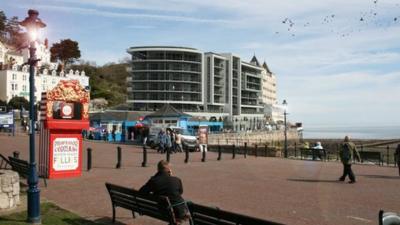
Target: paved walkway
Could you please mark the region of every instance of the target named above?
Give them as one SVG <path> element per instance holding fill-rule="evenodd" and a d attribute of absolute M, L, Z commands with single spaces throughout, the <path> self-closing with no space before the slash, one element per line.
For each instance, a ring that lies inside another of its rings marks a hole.
<path fill-rule="evenodd" d="M 359 181 L 355 184 L 349 184 L 336 181 L 342 171 L 341 163 L 332 162 L 325 163 L 319 162 L 257 157 L 252 156 L 245 159 L 241 155 L 237 155 L 237 159 L 232 160 L 230 155 L 223 155 L 223 161 L 217 161 L 216 153 L 209 153 L 207 162 L 202 163 L 200 153 L 192 153 L 190 164 L 183 163 L 185 154 L 175 154 L 171 155 L 174 173 L 182 179 L 184 184 L 184 197 L 199 203 L 253 216 L 288 224 L 298 225 L 313 224 L 377 224 L 378 210 L 400 211 L 400 179 L 395 168 L 370 165 L 355 165 L 354 170 Z M 166 156 L 150 151 L 148 162 L 149 166 L 145 168 L 141 168 L 142 156 L 141 149 L 127 145 L 122 145 L 123 160 L 121 169 L 115 169 L 116 161 L 116 145 L 103 143 L 85 142 L 84 149 L 90 146 L 93 150 L 93 169 L 89 172 L 84 171 L 82 177 L 71 179 L 48 180 L 48 188 L 44 188 L 41 180 L 41 196 L 57 204 L 86 218 L 109 223 L 112 213 L 110 200 L 104 184 L 106 181 L 130 187 L 139 188 L 155 171 L 156 163 Z M 0 153 L 10 156 L 15 149 L 21 151 L 21 158 L 28 159 L 28 137 L 12 137 L 0 136 Z M 129 211 L 122 209 L 117 209 L 117 220 L 125 224 L 165 224 L 144 216 L 133 220 Z M 86 168 L 86 157 L 84 153 L 83 168 Z"/>

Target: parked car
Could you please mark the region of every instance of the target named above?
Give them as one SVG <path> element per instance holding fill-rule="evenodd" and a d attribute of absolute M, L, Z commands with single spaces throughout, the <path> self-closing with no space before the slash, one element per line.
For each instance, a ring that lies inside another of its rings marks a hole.
<path fill-rule="evenodd" d="M 185 150 L 187 149 L 190 151 L 195 151 L 197 148 L 197 137 L 191 133 L 187 130 L 179 127 L 170 127 L 175 133 L 178 132 L 181 134 L 182 147 L 184 151 Z"/>

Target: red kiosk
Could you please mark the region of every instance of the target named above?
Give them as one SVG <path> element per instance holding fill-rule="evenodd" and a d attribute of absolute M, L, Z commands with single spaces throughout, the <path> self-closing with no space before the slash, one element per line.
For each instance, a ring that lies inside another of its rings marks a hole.
<path fill-rule="evenodd" d="M 39 153 L 39 175 L 49 178 L 59 178 L 76 177 L 81 175 L 82 163 L 82 129 L 89 129 L 89 100 L 90 102 L 89 92 L 83 88 L 77 80 L 61 80 L 55 88 L 50 91 L 42 93 L 42 99 L 40 105 L 40 130 Z"/>

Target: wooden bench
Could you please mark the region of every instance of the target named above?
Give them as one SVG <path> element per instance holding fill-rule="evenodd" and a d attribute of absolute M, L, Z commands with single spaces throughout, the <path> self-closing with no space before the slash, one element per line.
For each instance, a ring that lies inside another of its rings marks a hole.
<path fill-rule="evenodd" d="M 322 149 L 314 149 L 310 148 L 306 149 L 307 148 L 301 148 L 300 150 L 301 158 L 303 159 L 304 156 L 311 156 L 312 158 L 312 160 L 316 160 L 316 158 L 320 158 L 322 160 L 326 160 L 327 156 L 327 154 L 326 150 Z"/>
<path fill-rule="evenodd" d="M 25 160 L 20 159 L 9 156 L 9 163 L 11 166 L 12 170 L 17 171 L 20 176 L 24 178 L 28 178 L 29 176 L 29 163 Z M 46 188 L 47 186 L 47 182 L 45 177 L 41 177 L 40 175 L 40 178 L 43 178 L 45 186 Z"/>
<path fill-rule="evenodd" d="M 360 151 L 359 153 L 361 158 L 361 162 L 368 161 L 374 161 L 378 162 L 379 165 L 383 165 L 383 160 L 381 152 L 367 151 Z"/>
<path fill-rule="evenodd" d="M 218 208 L 209 207 L 194 203 L 188 201 L 188 206 L 191 214 L 194 225 L 282 225 L 282 224 L 261 219 L 243 215 L 227 211 L 222 210 Z"/>
<path fill-rule="evenodd" d="M 176 225 L 177 223 L 174 214 L 173 209 L 168 197 L 162 196 L 156 196 L 152 195 L 144 194 L 134 189 L 124 187 L 109 183 L 105 183 L 110 196 L 112 204 L 113 216 L 112 220 L 115 224 L 116 210 L 115 212 L 116 207 L 124 208 L 132 211 L 133 218 L 135 218 L 135 213 L 138 213 L 140 215 L 145 215 L 167 222 L 171 225 Z"/>
<path fill-rule="evenodd" d="M 5 157 L 1 154 L 0 155 L 0 169 L 11 169 L 11 166 L 7 158 Z"/>

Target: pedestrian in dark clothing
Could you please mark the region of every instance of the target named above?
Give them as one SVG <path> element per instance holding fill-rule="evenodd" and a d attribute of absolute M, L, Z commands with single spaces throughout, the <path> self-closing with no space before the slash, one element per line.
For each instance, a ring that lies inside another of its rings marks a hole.
<path fill-rule="evenodd" d="M 115 143 L 116 139 L 116 131 L 114 128 L 112 131 L 112 139 Z"/>
<path fill-rule="evenodd" d="M 348 136 L 346 136 L 343 143 L 341 145 L 340 151 L 339 153 L 341 161 L 343 164 L 343 174 L 339 179 L 339 181 L 344 181 L 347 175 L 348 175 L 350 180 L 349 183 L 354 183 L 356 182 L 356 178 L 351 168 L 352 162 L 354 158 L 354 154 L 356 154 L 356 158 L 360 161 L 360 156 L 358 152 L 354 143 L 350 141 Z"/>
<path fill-rule="evenodd" d="M 171 165 L 165 160 L 161 160 L 157 166 L 157 173 L 152 177 L 150 179 L 143 187 L 141 187 L 139 191 L 145 193 L 157 195 L 167 196 L 172 204 L 176 219 L 180 221 L 185 220 L 190 218 L 185 201 L 182 197 L 183 192 L 183 188 L 181 179 L 172 175 Z"/>
<path fill-rule="evenodd" d="M 398 145 L 395 152 L 395 157 L 397 161 L 397 164 L 399 172 L 399 177 L 400 175 L 400 144 L 398 144 Z"/>

